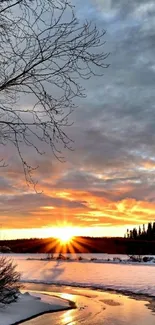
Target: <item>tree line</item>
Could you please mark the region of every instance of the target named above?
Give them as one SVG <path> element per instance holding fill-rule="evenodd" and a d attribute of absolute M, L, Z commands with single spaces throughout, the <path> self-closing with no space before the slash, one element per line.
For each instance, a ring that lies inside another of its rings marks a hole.
<path fill-rule="evenodd" d="M 126 235 L 125 237 L 133 239 L 137 239 L 138 241 L 138 239 L 151 240 L 155 240 L 155 222 L 150 222 L 147 224 L 143 224 L 143 226 L 139 226 L 138 229 L 135 227 L 132 229 L 131 230 L 127 229 Z"/>

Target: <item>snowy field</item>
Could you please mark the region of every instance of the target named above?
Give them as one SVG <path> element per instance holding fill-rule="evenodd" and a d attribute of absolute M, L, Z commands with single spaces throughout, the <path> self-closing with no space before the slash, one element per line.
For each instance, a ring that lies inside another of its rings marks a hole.
<path fill-rule="evenodd" d="M 45 283 L 61 285 L 66 285 L 90 287 L 105 289 L 111 289 L 155 296 L 155 283 L 154 279 L 155 269 L 155 264 L 150 265 L 141 263 L 137 264 L 107 263 L 98 263 L 87 261 L 73 261 L 73 262 L 58 260 L 49 261 L 47 260 L 38 260 L 45 257 L 45 255 L 34 254 L 35 256 L 25 254 L 15 255 L 8 255 L 13 258 L 18 266 L 17 268 L 22 274 L 22 281 L 28 282 Z M 94 257 L 101 258 L 101 255 L 91 254 L 86 254 L 87 259 Z M 31 260 L 27 259 L 29 258 L 34 258 Z"/>

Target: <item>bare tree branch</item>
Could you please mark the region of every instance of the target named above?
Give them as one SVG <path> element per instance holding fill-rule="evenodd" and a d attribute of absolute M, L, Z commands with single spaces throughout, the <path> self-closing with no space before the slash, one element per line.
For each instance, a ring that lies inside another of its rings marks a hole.
<path fill-rule="evenodd" d="M 64 159 L 61 154 L 63 148 L 71 148 L 72 141 L 65 132 L 65 128 L 70 125 L 69 116 L 75 107 L 74 100 L 77 97 L 85 97 L 84 90 L 79 83 L 81 79 L 88 79 L 93 76 L 102 76 L 104 70 L 109 65 L 104 63 L 109 54 L 103 52 L 105 30 L 100 31 L 90 22 L 85 22 L 81 27 L 74 13 L 74 7 L 66 0 L 2 0 L 0 3 L 0 144 L 5 145 L 10 142 L 13 143 L 17 150 L 23 165 L 25 176 L 28 183 L 33 183 L 32 173 L 34 169 L 27 162 L 22 151 L 22 147 L 23 143 L 28 146 L 33 147 L 38 153 L 43 154 L 38 145 L 38 141 L 48 144 L 51 148 L 54 155 L 60 160 Z M 33 104 L 30 108 L 26 103 L 29 96 Z M 23 106 L 21 102 L 25 103 Z"/>

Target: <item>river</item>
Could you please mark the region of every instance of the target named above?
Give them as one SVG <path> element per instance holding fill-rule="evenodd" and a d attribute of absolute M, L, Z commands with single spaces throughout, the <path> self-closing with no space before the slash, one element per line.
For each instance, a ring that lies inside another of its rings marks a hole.
<path fill-rule="evenodd" d="M 77 307 L 76 309 L 72 309 L 64 312 L 59 312 L 46 314 L 24 322 L 24 325 L 87 325 L 147 325 L 155 325 L 155 303 L 153 298 L 147 298 L 143 296 L 138 296 L 130 297 L 123 295 L 114 293 L 88 289 L 67 287 L 68 286 L 57 286 L 41 284 L 32 284 L 25 284 L 25 289 L 30 291 L 31 290 L 37 292 L 45 292 L 51 295 L 53 294 L 59 297 L 68 299 L 75 302 Z"/>

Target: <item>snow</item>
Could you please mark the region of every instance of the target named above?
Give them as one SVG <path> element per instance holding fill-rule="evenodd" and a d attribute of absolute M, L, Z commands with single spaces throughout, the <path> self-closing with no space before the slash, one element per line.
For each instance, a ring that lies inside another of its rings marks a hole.
<path fill-rule="evenodd" d="M 3 325 L 9 325 L 14 324 L 22 320 L 25 320 L 37 315 L 47 312 L 50 312 L 58 310 L 63 310 L 68 309 L 69 305 L 68 302 L 62 299 L 42 294 L 33 294 L 33 296 L 28 293 L 23 293 L 25 294 L 21 294 L 17 302 L 11 304 L 4 307 L 0 306 L 0 324 Z"/>
<path fill-rule="evenodd" d="M 25 282 L 48 283 L 49 284 L 66 285 L 90 287 L 105 289 L 111 289 L 121 291 L 126 291 L 134 293 L 145 294 L 152 296 L 155 296 L 155 284 L 154 280 L 155 264 L 151 265 L 145 263 L 145 265 L 138 263 L 127 264 L 115 262 L 115 264 L 109 263 L 96 263 L 88 261 L 77 261 L 71 262 L 54 260 L 50 261 L 46 260 L 28 260 L 26 259 L 31 256 L 24 255 L 12 255 L 12 257 L 18 265 L 16 269 L 22 273 L 22 281 Z M 36 258 L 39 258 L 36 253 Z"/>
<path fill-rule="evenodd" d="M 128 260 L 129 258 L 129 256 L 124 254 L 106 254 L 108 253 L 98 254 L 91 253 L 83 254 L 78 254 L 70 253 L 68 254 L 63 254 L 67 257 L 71 257 L 69 258 L 72 259 L 77 260 L 80 256 L 85 260 L 89 260 L 92 258 L 96 258 L 99 260 L 105 260 L 110 259 L 111 261 L 115 258 L 119 258 L 123 260 Z M 33 253 L 15 254 L 17 253 L 1 254 L 0 252 L 0 256 L 6 256 L 10 258 L 15 258 L 15 260 L 18 256 L 18 260 L 33 259 L 47 259 L 48 255 L 49 254 L 41 253 Z M 58 257 L 58 254 L 53 254 L 53 257 L 56 258 Z"/>
<path fill-rule="evenodd" d="M 84 259 L 81 261 L 77 261 L 78 256 L 72 256 L 73 261 L 61 260 L 46 260 L 47 255 L 41 254 L 11 254 L 7 255 L 17 264 L 17 269 L 21 274 L 21 278 L 22 282 L 46 283 L 49 284 L 66 285 L 97 288 L 104 289 L 110 289 L 125 292 L 155 296 L 155 284 L 154 279 L 155 265 L 152 261 L 147 263 L 129 263 L 127 256 L 114 255 L 105 257 L 105 254 L 97 254 L 81 255 Z M 11 304 L 4 308 L 0 308 L 0 324 L 5 325 L 10 325 L 20 321 L 42 313 L 57 310 L 69 308 L 68 302 L 55 297 L 48 296 L 43 294 L 39 296 L 40 300 L 26 293 L 21 295 L 17 303 Z M 89 260 L 93 258 L 97 258 L 97 260 L 91 261 Z M 111 259 L 107 263 L 106 259 Z M 121 263 L 119 259 L 124 260 Z"/>

